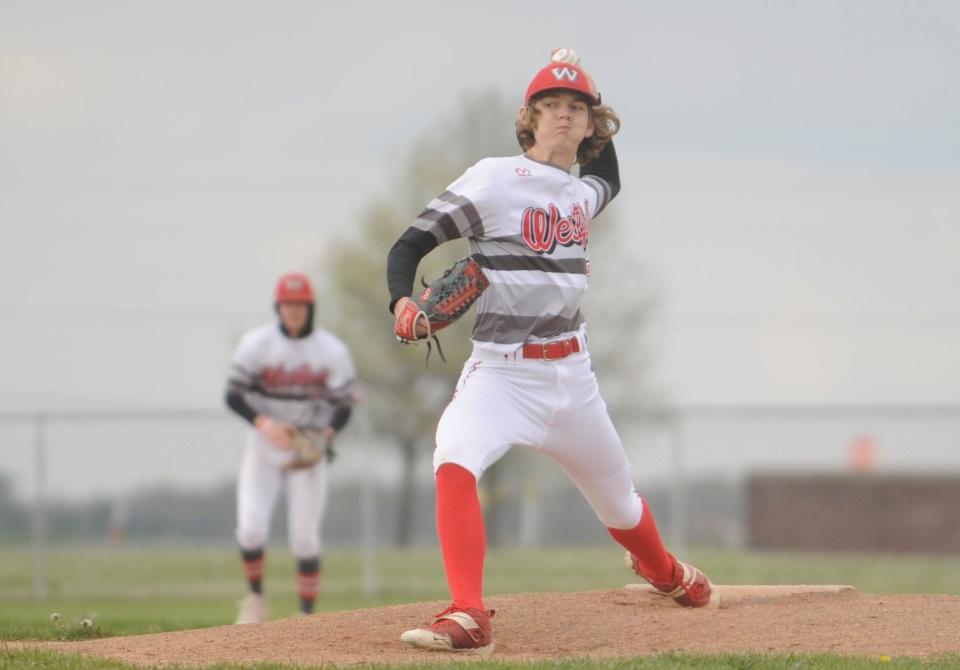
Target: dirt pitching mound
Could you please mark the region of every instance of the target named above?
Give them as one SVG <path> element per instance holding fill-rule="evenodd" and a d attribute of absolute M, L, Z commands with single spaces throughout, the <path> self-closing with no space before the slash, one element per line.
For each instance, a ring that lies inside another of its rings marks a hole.
<path fill-rule="evenodd" d="M 488 606 L 498 611 L 493 621 L 497 660 L 532 661 L 564 657 L 616 658 L 672 651 L 703 653 L 744 652 L 831 652 L 854 655 L 923 656 L 960 651 L 960 597 L 927 595 L 878 596 L 860 593 L 849 587 L 720 586 L 722 605 L 718 610 L 686 610 L 644 588 L 574 593 L 531 593 L 489 597 Z M 432 602 L 322 614 L 252 625 L 234 626 L 79 642 L 44 644 L 44 648 L 152 665 L 179 664 L 200 666 L 222 662 L 283 662 L 304 664 L 409 663 L 475 658 L 409 649 L 398 640 L 401 631 L 428 622 L 446 603 Z"/>

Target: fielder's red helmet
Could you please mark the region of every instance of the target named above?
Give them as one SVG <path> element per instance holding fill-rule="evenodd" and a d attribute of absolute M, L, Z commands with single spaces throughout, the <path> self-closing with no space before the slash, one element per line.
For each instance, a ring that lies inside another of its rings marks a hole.
<path fill-rule="evenodd" d="M 280 277 L 277 284 L 275 294 L 275 300 L 277 303 L 290 301 L 291 302 L 304 302 L 313 304 L 315 299 L 312 287 L 308 279 L 305 275 L 298 273 L 287 273 Z"/>
<path fill-rule="evenodd" d="M 579 66 L 565 62 L 552 62 L 539 71 L 528 86 L 525 97 L 525 104 L 529 104 L 534 96 L 547 90 L 560 89 L 581 93 L 589 100 L 591 105 L 599 105 L 601 98 L 591 77 Z"/>

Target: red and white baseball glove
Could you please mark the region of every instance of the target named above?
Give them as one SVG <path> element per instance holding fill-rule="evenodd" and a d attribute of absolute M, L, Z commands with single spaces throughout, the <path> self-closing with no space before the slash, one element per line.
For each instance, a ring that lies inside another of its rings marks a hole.
<path fill-rule="evenodd" d="M 477 262 L 471 258 L 464 258 L 445 271 L 441 277 L 430 283 L 423 282 L 425 288 L 419 296 L 412 296 L 403 302 L 396 313 L 394 327 L 397 338 L 402 342 L 407 343 L 433 338 L 437 332 L 450 325 L 463 316 L 488 286 L 489 282 Z"/>

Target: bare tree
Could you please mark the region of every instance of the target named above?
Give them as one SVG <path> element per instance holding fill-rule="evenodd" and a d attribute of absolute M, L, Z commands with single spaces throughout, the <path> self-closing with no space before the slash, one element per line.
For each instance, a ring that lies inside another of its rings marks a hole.
<path fill-rule="evenodd" d="M 588 329 L 592 365 L 601 379 L 601 388 L 609 411 L 616 421 L 635 417 L 638 408 L 662 403 L 662 391 L 651 383 L 651 374 L 654 353 L 648 342 L 651 321 L 659 305 L 658 288 L 650 270 L 637 262 L 631 251 L 630 234 L 623 229 L 628 223 L 619 215 L 616 200 L 591 226 L 589 245 L 591 273 L 584 308 Z"/>
<path fill-rule="evenodd" d="M 375 199 L 350 235 L 335 246 L 327 265 L 332 271 L 332 281 L 344 322 L 351 325 L 347 340 L 351 343 L 375 430 L 392 437 L 402 455 L 403 474 L 397 510 L 396 543 L 407 544 L 411 538 L 418 449 L 431 440 L 439 414 L 449 399 L 462 363 L 469 353 L 469 317 L 440 334 L 448 363 L 443 365 L 434 351 L 428 368 L 425 364 L 425 346 L 403 346 L 394 338 L 385 281 L 386 252 L 431 198 L 441 192 L 468 167 L 484 156 L 514 154 L 517 149 L 510 132 L 514 113 L 495 92 L 467 94 L 460 101 L 458 112 L 448 121 L 438 123 L 414 142 L 390 192 Z M 467 253 L 465 241 L 442 245 L 423 261 L 420 270 L 429 280 L 438 276 L 442 270 Z"/>

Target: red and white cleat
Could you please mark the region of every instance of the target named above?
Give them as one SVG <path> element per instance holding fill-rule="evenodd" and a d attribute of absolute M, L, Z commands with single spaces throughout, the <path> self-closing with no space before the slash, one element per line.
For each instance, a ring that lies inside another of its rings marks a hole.
<path fill-rule="evenodd" d="M 628 568 L 651 583 L 659 594 L 672 598 L 678 604 L 683 607 L 716 609 L 720 607 L 720 596 L 716 589 L 707 576 L 700 570 L 671 556 L 674 562 L 674 569 L 673 576 L 670 582 L 656 582 L 647 578 L 641 571 L 639 564 L 634 556 L 628 550 L 625 557 L 625 562 Z"/>
<path fill-rule="evenodd" d="M 455 608 L 451 607 L 436 615 L 434 623 L 427 626 L 406 631 L 401 636 L 401 641 L 418 648 L 430 650 L 485 655 L 491 654 L 494 648 L 490 618 L 494 614 L 493 610 L 485 611 L 473 608 Z"/>

